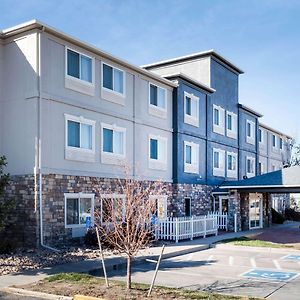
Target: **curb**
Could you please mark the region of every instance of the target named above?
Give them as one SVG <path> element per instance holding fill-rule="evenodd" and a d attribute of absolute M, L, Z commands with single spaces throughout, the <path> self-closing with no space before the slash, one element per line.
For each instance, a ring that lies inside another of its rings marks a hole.
<path fill-rule="evenodd" d="M 71 300 L 74 298 L 72 297 L 64 296 L 51 294 L 33 291 L 26 290 L 17 288 L 13 288 L 9 287 L 10 288 L 4 288 L 0 289 L 0 291 L 11 294 L 22 296 L 28 296 L 36 298 L 54 300 Z"/>
<path fill-rule="evenodd" d="M 73 300 L 105 300 L 104 298 L 100 298 L 88 296 L 80 295 L 74 295 Z"/>

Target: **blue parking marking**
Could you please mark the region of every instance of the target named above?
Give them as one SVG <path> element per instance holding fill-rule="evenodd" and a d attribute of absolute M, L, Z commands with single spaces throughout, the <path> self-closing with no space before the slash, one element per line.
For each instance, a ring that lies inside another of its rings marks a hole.
<path fill-rule="evenodd" d="M 284 257 L 283 256 L 282 260 L 287 260 L 300 261 L 300 255 L 288 255 Z"/>
<path fill-rule="evenodd" d="M 284 272 L 268 270 L 260 269 L 254 269 L 242 274 L 242 276 L 249 278 L 258 279 L 270 280 L 275 281 L 289 281 L 293 279 L 299 275 L 298 273 L 292 272 Z"/>

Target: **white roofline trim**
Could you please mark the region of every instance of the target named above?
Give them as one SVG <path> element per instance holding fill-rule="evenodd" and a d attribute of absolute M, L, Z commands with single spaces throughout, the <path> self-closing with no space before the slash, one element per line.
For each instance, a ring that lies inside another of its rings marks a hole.
<path fill-rule="evenodd" d="M 266 129 L 277 134 L 285 137 L 289 139 L 293 139 L 294 138 L 277 130 L 263 123 L 259 122 L 259 126 L 264 128 L 265 129 Z"/>
<path fill-rule="evenodd" d="M 237 188 L 241 189 L 241 188 L 245 189 L 262 188 L 291 188 L 295 187 L 300 188 L 300 186 L 298 185 L 257 185 L 253 186 L 219 186 L 220 189 L 237 189 Z"/>

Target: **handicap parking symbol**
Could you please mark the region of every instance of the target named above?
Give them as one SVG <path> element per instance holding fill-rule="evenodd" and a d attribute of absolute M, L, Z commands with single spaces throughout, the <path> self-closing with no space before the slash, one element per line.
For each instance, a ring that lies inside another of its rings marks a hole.
<path fill-rule="evenodd" d="M 289 281 L 293 279 L 298 276 L 298 273 L 292 272 L 283 272 L 275 271 L 260 269 L 253 269 L 241 275 L 244 277 L 256 279 L 260 279 L 276 281 Z"/>
<path fill-rule="evenodd" d="M 283 260 L 287 260 L 300 261 L 300 255 L 288 255 L 286 256 L 285 256 L 281 259 Z"/>

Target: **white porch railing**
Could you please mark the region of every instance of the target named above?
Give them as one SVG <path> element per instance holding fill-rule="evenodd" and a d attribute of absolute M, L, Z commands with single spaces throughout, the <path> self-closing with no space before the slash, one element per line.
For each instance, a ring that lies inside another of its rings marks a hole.
<path fill-rule="evenodd" d="M 165 240 L 172 240 L 176 242 L 180 240 L 187 239 L 191 239 L 191 240 L 195 237 L 205 237 L 209 234 L 218 234 L 218 220 L 217 216 L 199 216 L 195 217 L 184 217 L 174 218 L 158 219 L 156 225 L 155 231 L 156 239 Z"/>
<path fill-rule="evenodd" d="M 217 217 L 217 223 L 218 229 L 223 229 L 227 231 L 228 229 L 228 217 L 227 213 L 213 212 L 209 212 L 207 216 L 210 217 Z"/>

